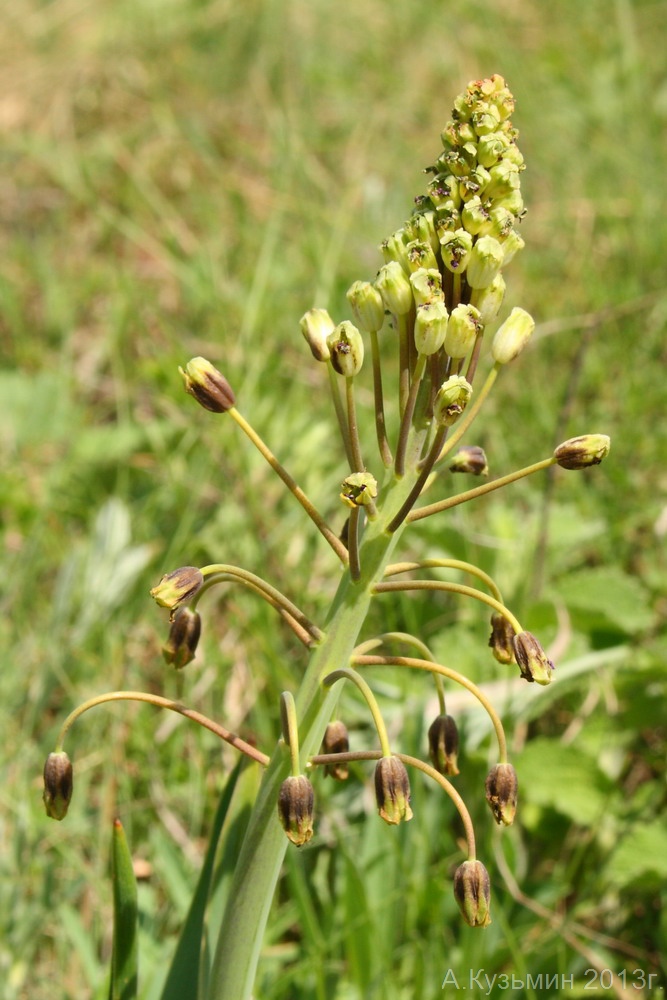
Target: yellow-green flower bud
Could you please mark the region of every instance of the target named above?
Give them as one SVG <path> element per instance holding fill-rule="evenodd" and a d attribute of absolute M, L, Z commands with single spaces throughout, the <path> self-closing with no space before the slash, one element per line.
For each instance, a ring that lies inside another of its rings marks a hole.
<path fill-rule="evenodd" d="M 520 187 L 520 168 L 505 157 L 500 161 L 489 169 L 490 180 L 485 190 L 485 194 L 487 198 L 498 199 L 508 196 Z"/>
<path fill-rule="evenodd" d="M 183 378 L 186 391 L 190 394 L 206 409 L 213 412 L 224 413 L 235 405 L 235 396 L 228 382 L 220 372 L 207 360 L 201 357 L 196 357 L 188 362 L 185 369 L 178 368 Z"/>
<path fill-rule="evenodd" d="M 339 498 L 350 508 L 356 508 L 369 505 L 377 496 L 378 491 L 377 482 L 374 476 L 366 471 L 348 475 L 342 483 L 342 491 Z"/>
<path fill-rule="evenodd" d="M 560 444 L 554 451 L 554 455 L 560 467 L 570 470 L 579 470 L 595 465 L 600 464 L 610 451 L 610 437 L 603 434 L 589 434 L 572 438 Z"/>
<path fill-rule="evenodd" d="M 475 111 L 471 114 L 471 121 L 476 137 L 481 137 L 487 135 L 496 131 L 500 124 L 500 113 L 495 105 L 487 103 L 480 103 Z"/>
<path fill-rule="evenodd" d="M 327 725 L 322 744 L 322 754 L 341 754 L 349 752 L 349 736 L 347 728 L 341 720 L 335 720 Z M 348 780 L 349 772 L 348 762 L 344 761 L 339 763 L 325 765 L 325 775 L 340 781 Z"/>
<path fill-rule="evenodd" d="M 380 247 L 384 259 L 386 263 L 398 262 L 406 274 L 409 273 L 406 245 L 409 240 L 406 236 L 404 229 L 399 229 L 382 243 Z"/>
<path fill-rule="evenodd" d="M 419 268 L 410 275 L 410 282 L 413 292 L 414 300 L 417 306 L 422 305 L 436 301 L 444 302 L 444 296 L 440 271 L 436 268 Z"/>
<path fill-rule="evenodd" d="M 44 785 L 43 794 L 43 799 L 47 816 L 60 821 L 66 816 L 73 792 L 73 768 L 68 756 L 64 751 L 49 753 L 44 767 L 43 778 Z"/>
<path fill-rule="evenodd" d="M 444 266 L 453 273 L 461 273 L 465 271 L 473 248 L 472 244 L 473 240 L 472 235 L 464 229 L 458 229 L 453 232 L 447 231 L 440 233 L 441 255 Z"/>
<path fill-rule="evenodd" d="M 423 269 L 438 269 L 437 260 L 430 244 L 419 240 L 415 240 L 408 244 L 407 248 L 409 265 L 411 272 Z"/>
<path fill-rule="evenodd" d="M 490 215 L 488 210 L 483 203 L 479 194 L 466 201 L 461 213 L 461 221 L 466 231 L 475 236 L 486 229 L 489 224 Z"/>
<path fill-rule="evenodd" d="M 162 652 L 165 662 L 172 665 L 180 670 L 194 659 L 201 632 L 201 618 L 198 612 L 192 610 L 188 607 L 182 607 L 176 613 L 171 624 L 167 640 L 162 647 Z"/>
<path fill-rule="evenodd" d="M 457 177 L 463 177 L 470 173 L 476 165 L 476 155 L 477 149 L 476 144 L 472 142 L 468 142 L 461 146 L 454 147 L 444 153 L 441 158 L 448 170 Z"/>
<path fill-rule="evenodd" d="M 383 757 L 377 763 L 374 776 L 376 797 L 379 814 L 384 821 L 391 825 L 395 825 L 403 821 L 409 821 L 413 815 L 410 805 L 410 786 L 407 771 L 402 761 L 394 755 L 390 757 Z"/>
<path fill-rule="evenodd" d="M 520 189 L 517 188 L 508 195 L 494 199 L 494 207 L 498 208 L 503 207 L 510 211 L 518 219 L 522 218 L 525 214 L 524 202 Z"/>
<path fill-rule="evenodd" d="M 446 337 L 448 322 L 448 314 L 444 301 L 437 300 L 417 306 L 414 327 L 414 343 L 419 354 L 430 356 L 438 352 L 443 345 Z"/>
<path fill-rule="evenodd" d="M 472 387 L 463 376 L 453 375 L 448 378 L 439 389 L 434 402 L 434 418 L 440 425 L 450 426 L 458 420 L 466 407 L 472 395 Z"/>
<path fill-rule="evenodd" d="M 514 628 L 504 614 L 495 611 L 491 618 L 491 624 L 492 630 L 488 645 L 492 650 L 494 658 L 500 663 L 506 665 L 514 662 L 514 656 L 513 641 L 515 634 Z"/>
<path fill-rule="evenodd" d="M 436 218 L 435 227 L 439 242 L 441 245 L 443 233 L 447 232 L 453 232 L 462 227 L 461 212 L 451 203 L 447 203 L 439 208 Z"/>
<path fill-rule="evenodd" d="M 488 476 L 488 465 L 486 456 L 484 450 L 478 446 L 466 446 L 459 449 L 454 456 L 449 466 L 449 470 L 454 473 L 466 473 L 479 476 Z"/>
<path fill-rule="evenodd" d="M 434 768 L 444 776 L 453 776 L 459 774 L 457 763 L 459 744 L 459 735 L 455 720 L 449 714 L 439 714 L 428 729 L 429 755 Z"/>
<path fill-rule="evenodd" d="M 479 311 L 472 305 L 459 304 L 450 314 L 444 345 L 445 352 L 454 359 L 465 358 L 474 345 L 478 332 L 482 328 Z"/>
<path fill-rule="evenodd" d="M 488 170 L 497 163 L 503 156 L 510 145 L 510 141 L 504 133 L 496 131 L 485 135 L 478 141 L 478 162 Z"/>
<path fill-rule="evenodd" d="M 430 199 L 438 212 L 444 207 L 450 206 L 457 207 L 460 202 L 460 196 L 458 182 L 454 175 L 440 173 L 428 184 L 427 191 Z"/>
<path fill-rule="evenodd" d="M 546 685 L 551 682 L 554 665 L 535 636 L 529 632 L 525 631 L 516 634 L 512 641 L 513 648 L 516 661 L 519 666 L 522 677 L 528 681 Z"/>
<path fill-rule="evenodd" d="M 336 372 L 347 377 L 351 377 L 359 373 L 363 364 L 364 352 L 363 340 L 358 329 L 350 321 L 343 321 L 328 335 L 327 342 L 331 356 L 331 364 Z"/>
<path fill-rule="evenodd" d="M 347 290 L 347 299 L 352 309 L 356 321 L 360 328 L 368 332 L 376 332 L 380 330 L 384 321 L 384 304 L 381 296 L 377 288 L 367 281 L 357 281 Z"/>
<path fill-rule="evenodd" d="M 500 825 L 508 826 L 513 823 L 516 811 L 518 794 L 518 779 L 514 767 L 508 763 L 499 763 L 493 767 L 487 776 L 485 783 L 486 798 L 496 821 Z"/>
<path fill-rule="evenodd" d="M 504 254 L 503 266 L 507 266 L 512 260 L 517 253 L 525 247 L 525 241 L 515 229 L 511 228 L 505 235 L 501 237 Z"/>
<path fill-rule="evenodd" d="M 181 605 L 186 603 L 196 594 L 203 584 L 204 580 L 202 573 L 197 567 L 186 566 L 177 569 L 163 576 L 156 587 L 150 590 L 150 594 L 159 606 L 168 608 L 174 611 Z"/>
<path fill-rule="evenodd" d="M 458 121 L 450 121 L 441 133 L 441 139 L 444 149 L 450 149 L 462 145 L 468 142 L 476 142 L 476 133 L 472 125 L 467 121 L 460 120 Z"/>
<path fill-rule="evenodd" d="M 503 246 L 505 254 L 504 261 L 505 265 L 508 261 L 507 257 L 508 249 L 506 241 L 512 232 L 515 220 L 514 215 L 507 208 L 495 206 L 489 211 L 487 221 L 480 231 L 480 235 L 489 235 L 499 240 Z"/>
<path fill-rule="evenodd" d="M 491 347 L 491 353 L 494 361 L 499 364 L 507 364 L 520 354 L 528 342 L 535 328 L 535 322 L 528 312 L 519 307 L 515 307 L 508 317 L 495 333 Z"/>
<path fill-rule="evenodd" d="M 506 284 L 501 272 L 498 274 L 493 282 L 487 287 L 478 291 L 475 297 L 475 304 L 480 314 L 480 322 L 485 326 L 495 319 L 500 309 L 504 299 L 506 288 Z"/>
<path fill-rule="evenodd" d="M 457 868 L 454 878 L 454 894 L 463 917 L 467 924 L 473 927 L 487 927 L 490 923 L 490 881 L 488 873 L 485 867 L 481 862 L 475 860 L 465 862 Z"/>
<path fill-rule="evenodd" d="M 435 230 L 435 213 L 431 210 L 414 213 L 406 223 L 404 228 L 406 235 L 409 239 L 407 244 L 408 250 L 411 243 L 416 242 L 426 243 L 431 247 L 433 251 L 437 251 L 439 245 Z"/>
<path fill-rule="evenodd" d="M 476 241 L 468 260 L 466 272 L 466 279 L 469 286 L 474 289 L 483 289 L 491 285 L 503 265 L 504 259 L 504 251 L 499 241 L 490 236 L 482 236 Z"/>
<path fill-rule="evenodd" d="M 462 201 L 466 202 L 473 197 L 482 196 L 486 199 L 486 190 L 490 181 L 490 173 L 484 168 L 479 166 L 469 174 L 459 180 L 459 189 Z"/>
<path fill-rule="evenodd" d="M 300 321 L 300 328 L 315 360 L 326 363 L 330 358 L 330 353 L 327 343 L 327 338 L 336 327 L 327 310 L 320 308 L 312 308 L 303 315 Z"/>
<path fill-rule="evenodd" d="M 298 847 L 308 842 L 313 834 L 314 794 L 313 786 L 307 777 L 300 775 L 288 777 L 282 784 L 279 792 L 278 803 L 278 812 L 280 821 L 289 840 Z"/>
<path fill-rule="evenodd" d="M 405 315 L 409 312 L 413 305 L 412 287 L 406 273 L 397 261 L 391 261 L 380 268 L 374 285 L 378 290 L 388 311 L 397 316 Z"/>

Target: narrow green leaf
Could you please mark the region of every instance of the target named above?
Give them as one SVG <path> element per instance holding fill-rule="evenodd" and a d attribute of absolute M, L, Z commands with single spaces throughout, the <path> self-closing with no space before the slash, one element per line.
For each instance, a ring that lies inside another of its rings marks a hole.
<path fill-rule="evenodd" d="M 120 820 L 116 819 L 113 826 L 112 849 L 112 872 L 114 915 L 113 944 L 111 966 L 110 1000 L 132 1000 L 136 999 L 138 986 L 137 887 L 131 857 L 126 837 Z"/>
<path fill-rule="evenodd" d="M 208 903 L 218 843 L 240 772 L 246 761 L 242 757 L 231 773 L 223 791 L 215 817 L 207 851 L 194 895 L 190 907 L 160 1000 L 181 1000 L 185 997 L 194 998 L 198 995 L 198 991 L 205 911 Z"/>

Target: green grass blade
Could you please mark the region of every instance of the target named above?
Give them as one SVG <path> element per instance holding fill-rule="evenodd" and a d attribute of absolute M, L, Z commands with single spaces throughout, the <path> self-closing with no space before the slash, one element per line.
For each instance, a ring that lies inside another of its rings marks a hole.
<path fill-rule="evenodd" d="M 134 1000 L 137 995 L 138 978 L 137 895 L 137 886 L 130 853 L 125 833 L 120 820 L 116 819 L 113 826 L 112 849 L 112 870 L 114 917 L 112 958 L 111 965 L 110 1000 Z"/>

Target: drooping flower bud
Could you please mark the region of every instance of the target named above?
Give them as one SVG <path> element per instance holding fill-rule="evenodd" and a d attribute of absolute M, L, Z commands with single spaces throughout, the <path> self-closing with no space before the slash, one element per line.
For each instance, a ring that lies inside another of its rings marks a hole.
<path fill-rule="evenodd" d="M 150 594 L 159 606 L 165 607 L 174 611 L 181 605 L 186 603 L 196 594 L 203 584 L 204 580 L 202 573 L 197 567 L 186 566 L 177 569 L 163 576 L 157 585 L 151 589 Z"/>
<path fill-rule="evenodd" d="M 376 765 L 375 774 L 375 786 L 376 798 L 379 814 L 384 821 L 391 825 L 410 820 L 413 815 L 410 805 L 410 786 L 407 771 L 402 761 L 396 756 L 382 757 Z"/>
<path fill-rule="evenodd" d="M 342 490 L 339 497 L 348 507 L 356 508 L 369 505 L 377 496 L 378 491 L 377 482 L 374 476 L 368 472 L 350 473 L 342 483 Z"/>
<path fill-rule="evenodd" d="M 466 272 L 466 280 L 469 286 L 474 289 L 483 289 L 491 285 L 503 265 L 504 259 L 504 252 L 500 243 L 491 236 L 482 236 L 476 241 L 468 260 Z"/>
<path fill-rule="evenodd" d="M 514 660 L 513 640 L 515 635 L 514 629 L 505 615 L 499 612 L 495 612 L 491 618 L 491 622 L 492 630 L 488 645 L 492 648 L 493 655 L 498 662 L 504 664 L 511 664 Z"/>
<path fill-rule="evenodd" d="M 308 842 L 313 834 L 314 794 L 313 786 L 307 777 L 303 775 L 287 777 L 280 787 L 278 802 L 278 812 L 280 821 L 289 840 L 298 847 Z"/>
<path fill-rule="evenodd" d="M 479 311 L 472 305 L 459 304 L 452 311 L 450 315 L 444 345 L 445 352 L 454 359 L 465 358 L 473 347 L 478 333 L 481 328 Z"/>
<path fill-rule="evenodd" d="M 213 412 L 223 413 L 235 406 L 235 397 L 232 389 L 225 377 L 207 360 L 201 357 L 196 357 L 188 362 L 185 369 L 178 368 L 183 378 L 186 391 L 190 394 L 206 409 Z"/>
<path fill-rule="evenodd" d="M 330 358 L 330 352 L 327 343 L 327 338 L 334 329 L 335 325 L 327 310 L 320 308 L 312 308 L 303 315 L 300 321 L 300 328 L 315 360 L 326 363 Z"/>
<path fill-rule="evenodd" d="M 60 821 L 66 816 L 73 792 L 73 769 L 68 755 L 63 751 L 49 753 L 44 767 L 43 778 L 44 785 L 43 794 L 43 799 L 47 816 Z"/>
<path fill-rule="evenodd" d="M 335 720 L 329 723 L 325 732 L 322 745 L 322 754 L 348 753 L 349 749 L 349 736 L 347 728 L 341 720 Z M 349 773 L 348 762 L 338 763 L 325 765 L 325 774 L 339 781 L 347 780 Z"/>
<path fill-rule="evenodd" d="M 514 307 L 508 317 L 495 333 L 491 347 L 492 357 L 497 364 L 507 364 L 519 355 L 528 342 L 535 328 L 535 322 L 528 312 L 518 307 Z"/>
<path fill-rule="evenodd" d="M 429 755 L 434 768 L 443 775 L 453 776 L 459 774 L 457 763 L 459 744 L 459 734 L 454 718 L 446 714 L 439 714 L 428 729 Z"/>
<path fill-rule="evenodd" d="M 478 291 L 475 298 L 475 304 L 480 314 L 480 322 L 485 326 L 495 319 L 500 309 L 504 298 L 506 287 L 505 280 L 500 272 L 491 284 L 486 288 Z"/>
<path fill-rule="evenodd" d="M 570 470 L 579 470 L 595 465 L 600 464 L 610 451 L 610 437 L 603 434 L 588 434 L 569 439 L 559 445 L 554 452 L 557 463 L 562 468 Z"/>
<path fill-rule="evenodd" d="M 367 332 L 376 332 L 380 330 L 384 321 L 384 304 L 381 296 L 377 288 L 367 281 L 357 281 L 346 291 L 347 299 L 351 307 L 356 321 L 361 329 Z"/>
<path fill-rule="evenodd" d="M 414 328 L 414 338 L 415 346 L 419 354 L 429 356 L 438 352 L 444 343 L 448 325 L 448 314 L 444 301 L 436 301 L 417 306 Z"/>
<path fill-rule="evenodd" d="M 375 283 L 378 290 L 388 311 L 398 316 L 407 314 L 412 307 L 413 303 L 412 287 L 401 265 L 395 261 L 391 261 L 380 268 Z"/>
<path fill-rule="evenodd" d="M 463 917 L 467 924 L 473 927 L 487 927 L 490 923 L 490 881 L 488 873 L 484 865 L 476 860 L 463 862 L 457 869 L 454 876 L 454 894 Z"/>
<path fill-rule="evenodd" d="M 472 386 L 463 376 L 453 375 L 448 378 L 439 389 L 434 402 L 434 418 L 440 425 L 450 426 L 458 420 L 470 400 L 472 393 Z"/>
<path fill-rule="evenodd" d="M 520 668 L 521 676 L 530 682 L 536 682 L 543 685 L 551 683 L 554 665 L 535 636 L 529 632 L 525 631 L 516 634 L 512 641 L 516 661 Z"/>
<path fill-rule="evenodd" d="M 180 607 L 176 613 L 171 624 L 167 640 L 162 647 L 162 652 L 165 662 L 172 665 L 177 669 L 181 669 L 194 659 L 201 631 L 201 618 L 198 612 L 192 610 L 188 607 Z"/>
<path fill-rule="evenodd" d="M 456 473 L 466 473 L 480 476 L 484 476 L 488 475 L 488 465 L 486 456 L 484 450 L 478 446 L 464 446 L 455 453 L 449 466 L 450 471 Z"/>
<path fill-rule="evenodd" d="M 488 774 L 485 783 L 486 798 L 496 821 L 500 825 L 508 826 L 513 823 L 516 811 L 518 792 L 518 779 L 514 767 L 508 763 L 499 763 L 492 768 Z"/>
<path fill-rule="evenodd" d="M 351 377 L 359 373 L 363 364 L 364 352 L 363 340 L 358 329 L 350 321 L 343 321 L 328 335 L 327 342 L 331 356 L 331 364 L 336 372 L 347 377 Z"/>

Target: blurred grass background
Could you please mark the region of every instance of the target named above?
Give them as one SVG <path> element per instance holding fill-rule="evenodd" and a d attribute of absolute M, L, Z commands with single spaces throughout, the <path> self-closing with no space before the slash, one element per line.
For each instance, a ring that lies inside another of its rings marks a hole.
<path fill-rule="evenodd" d="M 76 766 L 75 801 L 65 824 L 52 824 L 42 814 L 40 771 L 63 717 L 78 701 L 112 687 L 142 688 L 181 698 L 270 746 L 275 736 L 277 692 L 296 685 L 304 658 L 265 607 L 234 590 L 207 602 L 201 652 L 183 676 L 164 669 L 159 653 L 166 623 L 146 594 L 162 573 L 179 565 L 225 560 L 262 573 L 318 618 L 336 585 L 332 559 L 294 503 L 232 427 L 198 409 L 183 393 L 176 366 L 203 353 L 227 373 L 240 405 L 320 508 L 342 523 L 336 499 L 342 464 L 322 378 L 302 342 L 297 320 L 314 303 L 346 319 L 345 290 L 355 278 L 371 278 L 381 262 L 377 244 L 406 219 L 456 95 L 471 78 L 501 72 L 516 95 L 528 214 L 521 229 L 528 247 L 508 271 L 508 302 L 528 308 L 539 322 L 534 344 L 503 377 L 475 431 L 497 475 L 542 457 L 562 438 L 590 430 L 612 435 L 612 453 L 600 470 L 522 483 L 506 493 L 413 529 L 410 552 L 471 558 L 496 575 L 512 608 L 557 651 L 561 682 L 537 699 L 501 682 L 485 651 L 487 615 L 456 602 L 386 601 L 375 625 L 416 631 L 445 659 L 504 698 L 522 791 L 521 824 L 499 840 L 480 791 L 492 753 L 486 732 L 466 701 L 461 704 L 465 765 L 458 785 L 471 805 L 494 886 L 494 923 L 483 935 L 460 926 L 450 891 L 460 832 L 448 803 L 415 780 L 415 820 L 403 830 L 381 830 L 370 803 L 367 770 L 346 789 L 319 783 L 319 832 L 312 849 L 289 856 L 257 989 L 262 998 L 427 998 L 459 994 L 440 988 L 449 968 L 465 983 L 470 968 L 496 973 L 573 975 L 581 993 L 587 968 L 626 970 L 627 996 L 665 971 L 667 843 L 665 820 L 666 487 L 665 338 L 667 3 L 644 0 L 561 0 L 560 4 L 349 0 L 5 0 L 0 10 L 0 346 L 2 553 L 0 724 L 4 781 L 0 798 L 0 978 L 4 1000 L 105 997 L 110 927 L 109 847 L 112 817 L 119 812 L 147 877 L 142 883 L 142 997 L 156 998 L 201 860 L 207 828 L 231 758 L 210 736 L 136 706 L 100 709 L 77 724 L 67 744 Z M 389 718 L 405 752 L 419 752 L 434 701 L 422 678 L 377 677 Z M 353 694 L 345 701 L 357 746 L 372 738 Z M 503 877 L 503 858 L 534 906 L 523 905 Z"/>

